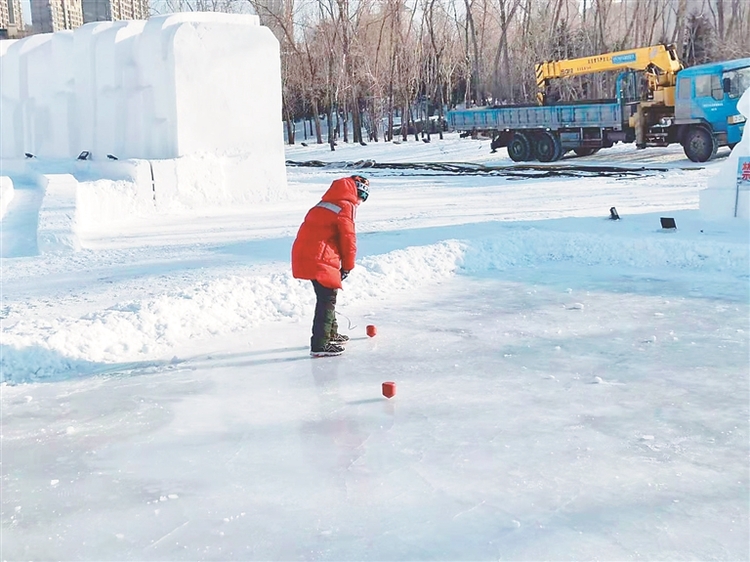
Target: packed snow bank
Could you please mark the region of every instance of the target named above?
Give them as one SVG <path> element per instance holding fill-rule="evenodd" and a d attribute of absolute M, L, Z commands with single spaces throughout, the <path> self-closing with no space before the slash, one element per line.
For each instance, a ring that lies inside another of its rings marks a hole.
<path fill-rule="evenodd" d="M 314 295 L 309 283 L 293 279 L 286 263 L 244 270 L 245 275 L 228 275 L 170 291 L 149 299 L 128 301 L 79 317 L 64 316 L 37 318 L 18 309 L 7 318 L 3 333 L 2 370 L 4 381 L 15 382 L 63 378 L 101 371 L 123 362 L 169 360 L 177 347 L 197 338 L 225 335 L 270 322 L 281 321 L 309 322 L 314 305 Z M 747 243 L 743 240 L 718 238 L 692 239 L 651 232 L 646 236 L 629 236 L 553 231 L 532 227 L 520 228 L 517 223 L 503 229 L 499 235 L 482 239 L 458 241 L 450 240 L 426 246 L 416 246 L 360 259 L 339 297 L 340 310 L 346 310 L 347 304 L 372 302 L 388 298 L 398 291 L 425 290 L 441 280 L 459 273 L 473 275 L 564 261 L 571 270 L 581 267 L 648 271 L 678 270 L 710 273 L 716 277 L 745 278 L 750 267 Z"/>
<path fill-rule="evenodd" d="M 0 176 L 0 220 L 4 217 L 10 204 L 14 197 L 14 188 L 13 181 L 8 176 Z"/>
<path fill-rule="evenodd" d="M 112 232 L 111 228 L 135 224 L 146 218 L 158 218 L 168 216 L 199 216 L 212 208 L 273 202 L 288 200 L 292 196 L 284 178 L 276 178 L 266 170 L 256 167 L 251 159 L 244 156 L 219 156 L 205 154 L 188 156 L 171 160 L 134 160 L 118 163 L 119 172 L 113 173 L 115 166 L 108 166 L 102 169 L 103 178 L 80 182 L 77 194 L 76 223 L 78 233 Z M 79 178 L 97 177 L 97 165 L 93 164 L 85 173 L 78 173 Z"/>
<path fill-rule="evenodd" d="M 699 271 L 714 271 L 739 276 L 747 273 L 750 267 L 750 257 L 746 243 L 720 241 L 713 239 L 697 240 L 674 237 L 668 232 L 661 233 L 658 237 L 603 236 L 585 232 L 557 233 L 532 228 L 528 229 L 509 229 L 507 236 L 476 240 L 469 245 L 464 261 L 464 270 L 480 273 L 493 270 L 505 270 L 516 267 L 530 266 L 546 262 L 561 262 L 589 266 L 627 267 L 642 270 L 665 268 Z"/>
<path fill-rule="evenodd" d="M 12 327 L 4 329 L 0 366 L 4 382 L 57 379 L 101 371 L 106 364 L 146 360 L 166 356 L 177 345 L 193 339 L 245 330 L 265 322 L 308 319 L 314 306 L 314 294 L 309 283 L 293 279 L 285 265 L 259 272 L 248 271 L 247 277 L 232 276 L 202 283 L 148 300 L 122 302 L 114 307 L 78 318 L 67 317 L 35 319 L 18 318 Z M 410 248 L 365 260 L 354 270 L 340 301 L 386 298 L 393 292 L 434 282 L 453 274 L 457 270 L 463 246 L 456 242 L 447 242 L 431 246 Z"/>
<path fill-rule="evenodd" d="M 53 159 L 48 160 L 32 159 L 4 161 L 10 174 L 24 181 L 34 177 L 36 183 L 45 183 L 66 177 L 68 188 L 67 196 L 72 206 L 65 215 L 71 220 L 65 227 L 69 234 L 62 246 L 43 244 L 38 249 L 44 253 L 55 249 L 84 247 L 86 235 L 96 233 L 113 233 L 113 229 L 171 216 L 190 217 L 201 216 L 213 209 L 289 200 L 293 195 L 286 182 L 286 177 L 276 177 L 272 170 L 257 167 L 253 159 L 245 155 L 230 155 L 196 154 L 175 159 L 98 161 Z M 13 181 L 8 177 L 3 180 L 3 214 L 13 195 Z M 59 197 L 49 190 L 46 196 L 56 200 L 43 203 L 41 211 L 60 208 Z M 39 215 L 39 226 L 45 225 L 50 217 Z M 46 240 L 49 232 L 38 232 L 39 240 Z"/>
<path fill-rule="evenodd" d="M 47 182 L 45 193 L 39 212 L 39 218 L 37 232 L 37 245 L 40 253 L 80 249 L 80 244 L 75 229 L 76 194 L 78 183 L 71 174 L 51 174 L 46 176 Z"/>
<path fill-rule="evenodd" d="M 715 176 L 708 181 L 708 188 L 700 191 L 700 209 L 703 216 L 709 220 L 725 219 L 735 217 L 750 220 L 750 191 L 746 190 L 737 191 L 738 165 L 740 157 L 750 158 L 750 128 L 746 122 L 741 141 L 734 148 Z M 750 121 L 750 89 L 747 89 L 738 102 L 737 109 Z"/>

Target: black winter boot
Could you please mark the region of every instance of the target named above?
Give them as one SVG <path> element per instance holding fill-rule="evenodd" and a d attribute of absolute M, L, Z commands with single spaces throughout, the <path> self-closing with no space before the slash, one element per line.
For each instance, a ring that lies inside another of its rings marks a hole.
<path fill-rule="evenodd" d="M 349 342 L 349 337 L 342 334 L 335 333 L 330 336 L 329 343 L 337 345 L 342 346 Z"/>
<path fill-rule="evenodd" d="M 313 357 L 336 356 L 341 354 L 345 351 L 344 347 L 331 343 L 327 343 L 319 348 L 312 348 L 310 354 Z"/>

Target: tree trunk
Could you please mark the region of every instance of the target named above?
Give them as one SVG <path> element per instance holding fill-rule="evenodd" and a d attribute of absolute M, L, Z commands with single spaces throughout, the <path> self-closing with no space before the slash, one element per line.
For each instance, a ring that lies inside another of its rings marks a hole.
<path fill-rule="evenodd" d="M 374 105 L 369 105 L 370 117 L 370 132 L 369 139 L 370 141 L 379 142 L 379 121 L 375 109 Z"/>
<path fill-rule="evenodd" d="M 389 107 L 388 112 L 387 129 L 384 133 L 384 142 L 390 142 L 393 140 L 394 116 L 393 114 L 394 110 L 392 103 Z"/>
<path fill-rule="evenodd" d="M 443 107 L 444 103 L 443 96 L 443 88 L 440 83 L 440 80 L 438 80 L 437 93 L 436 98 L 438 106 L 438 123 L 439 139 L 443 141 L 443 126 L 444 116 Z"/>
<path fill-rule="evenodd" d="M 717 18 L 717 36 L 722 39 L 725 38 L 725 21 L 724 0 L 715 0 L 716 4 Z"/>
<path fill-rule="evenodd" d="M 295 145 L 295 139 L 294 122 L 292 118 L 287 116 L 285 120 L 287 130 L 287 134 L 288 144 L 291 145 Z"/>
<path fill-rule="evenodd" d="M 362 133 L 361 117 L 359 105 L 359 101 L 355 96 L 352 101 L 352 108 L 351 113 L 352 115 L 353 141 L 355 143 L 363 144 Z"/>
<path fill-rule="evenodd" d="M 402 141 L 406 142 L 408 139 L 408 124 L 409 114 L 408 105 L 404 104 L 402 111 L 401 118 L 401 131 Z"/>
<path fill-rule="evenodd" d="M 419 135 L 421 128 L 421 124 L 418 124 L 417 120 L 415 120 L 413 114 L 412 116 L 412 111 L 410 111 L 410 115 L 414 128 L 415 141 L 419 141 Z M 419 118 L 421 113 L 418 107 L 416 117 Z"/>
<path fill-rule="evenodd" d="M 678 0 L 678 4 L 675 13 L 675 27 L 671 38 L 671 42 L 676 45 L 677 52 L 680 56 L 682 54 L 683 36 L 684 34 L 685 20 L 687 8 L 687 0 Z"/>
<path fill-rule="evenodd" d="M 295 137 L 294 116 L 285 103 L 283 109 L 284 120 L 286 125 L 287 133 L 287 142 L 290 146 L 295 144 Z"/>
<path fill-rule="evenodd" d="M 510 69 L 507 35 L 510 22 L 514 16 L 517 9 L 520 5 L 520 0 L 516 0 L 510 11 L 506 14 L 505 0 L 500 0 L 500 15 L 501 33 L 493 64 L 494 72 L 494 79 L 493 96 L 496 98 L 512 98 L 513 84 L 513 78 Z M 501 77 L 501 58 L 502 60 L 502 80 Z M 502 83 L 504 79 L 507 83 Z"/>
<path fill-rule="evenodd" d="M 335 130 L 333 124 L 333 111 L 330 106 L 327 112 L 328 132 L 328 142 L 330 146 L 331 151 L 335 151 Z"/>
<path fill-rule="evenodd" d="M 467 33 L 471 40 L 471 45 L 473 53 L 471 64 L 471 87 L 472 93 L 471 97 L 474 104 L 480 104 L 484 97 L 483 89 L 480 85 L 479 64 L 479 49 L 477 37 L 469 0 L 465 0 L 466 15 L 467 21 Z"/>
<path fill-rule="evenodd" d="M 349 143 L 348 123 L 348 109 L 345 103 L 343 110 L 339 112 L 339 120 L 342 124 L 343 132 L 343 139 L 344 143 Z"/>

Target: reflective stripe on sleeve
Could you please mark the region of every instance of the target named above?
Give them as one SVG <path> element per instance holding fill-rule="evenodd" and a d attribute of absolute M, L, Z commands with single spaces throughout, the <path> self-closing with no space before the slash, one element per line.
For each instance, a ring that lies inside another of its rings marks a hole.
<path fill-rule="evenodd" d="M 315 206 L 320 207 L 330 210 L 336 214 L 338 214 L 341 212 L 342 208 L 332 203 L 328 202 L 321 201 Z"/>

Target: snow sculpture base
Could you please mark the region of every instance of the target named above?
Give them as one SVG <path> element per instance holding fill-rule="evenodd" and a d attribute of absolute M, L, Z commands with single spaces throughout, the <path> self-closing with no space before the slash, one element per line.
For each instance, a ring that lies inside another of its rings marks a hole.
<path fill-rule="evenodd" d="M 699 192 L 699 206 L 701 215 L 704 219 L 716 221 L 734 218 L 735 214 L 735 204 L 737 207 L 737 213 L 736 218 L 750 220 L 750 191 L 740 191 L 738 195 L 736 188 L 708 188 L 704 189 Z"/>
<path fill-rule="evenodd" d="M 15 195 L 13 182 L 10 177 L 0 175 L 0 220 L 2 219 Z"/>

